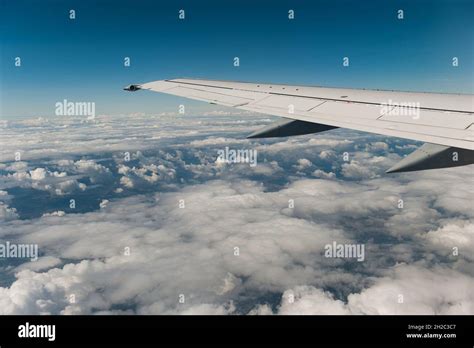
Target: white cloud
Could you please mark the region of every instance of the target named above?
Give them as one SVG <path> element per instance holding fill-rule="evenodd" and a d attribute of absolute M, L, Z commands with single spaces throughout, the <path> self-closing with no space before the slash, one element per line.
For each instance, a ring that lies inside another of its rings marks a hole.
<path fill-rule="evenodd" d="M 148 165 L 144 164 L 139 167 L 130 167 L 123 164 L 119 164 L 118 169 L 118 173 L 123 175 L 120 179 L 120 183 L 124 186 L 128 188 L 133 188 L 139 186 L 150 185 L 160 181 L 166 182 L 174 179 L 177 171 L 173 168 L 168 168 L 162 164 L 157 165 L 153 164 Z"/>
<path fill-rule="evenodd" d="M 43 270 L 55 267 L 61 263 L 61 261 L 59 258 L 50 256 L 43 256 L 45 257 L 40 257 L 35 261 L 27 262 L 22 264 L 15 269 L 16 272 L 19 272 L 23 270 L 29 270 L 37 272 Z"/>
<path fill-rule="evenodd" d="M 28 167 L 28 166 L 27 162 L 20 161 L 16 161 L 4 168 L 8 171 L 12 171 L 16 172 L 21 171 L 25 171 Z"/>
<path fill-rule="evenodd" d="M 302 159 L 298 159 L 297 164 L 298 165 L 295 165 L 296 168 L 301 171 L 302 170 L 304 170 L 312 166 L 313 164 L 310 160 L 303 158 Z"/>
<path fill-rule="evenodd" d="M 356 160 L 352 160 L 348 163 L 346 163 L 342 164 L 342 173 L 344 177 L 355 179 L 359 179 L 374 178 L 376 175 L 367 165 L 363 164 Z"/>
<path fill-rule="evenodd" d="M 453 221 L 435 230 L 429 232 L 422 236 L 428 242 L 432 244 L 434 248 L 444 255 L 453 255 L 454 252 L 473 261 L 474 261 L 474 223 L 470 221 Z"/>
<path fill-rule="evenodd" d="M 332 315 L 351 314 L 342 301 L 334 299 L 332 295 L 329 293 L 313 287 L 301 286 L 294 289 L 285 291 L 282 297 L 282 301 L 278 313 L 282 315 Z"/>
<path fill-rule="evenodd" d="M 55 212 L 47 213 L 46 213 L 41 216 L 46 217 L 50 216 L 57 217 L 61 217 L 65 215 L 66 213 L 63 211 L 53 211 Z"/>
<path fill-rule="evenodd" d="M 38 168 L 30 172 L 30 176 L 32 180 L 42 180 L 46 178 L 46 170 L 43 168 Z"/>
<path fill-rule="evenodd" d="M 349 308 L 355 313 L 372 314 L 435 314 L 439 315 L 466 314 L 474 314 L 474 294 L 471 290 L 474 286 L 473 278 L 453 270 L 442 267 L 435 267 L 431 270 L 418 267 L 416 265 L 408 266 L 403 265 L 394 268 L 390 274 L 376 281 L 374 285 L 358 294 L 353 294 L 348 297 Z"/>
<path fill-rule="evenodd" d="M 0 221 L 5 221 L 14 220 L 18 218 L 18 216 L 17 212 L 15 208 L 10 208 L 9 206 L 2 202 L 0 202 Z"/>
<path fill-rule="evenodd" d="M 189 145 L 194 147 L 207 146 L 213 146 L 217 145 L 224 146 L 229 146 L 229 144 L 236 143 L 248 143 L 249 141 L 245 139 L 241 140 L 233 139 L 235 138 L 214 137 L 209 137 L 209 138 L 201 140 L 196 140 L 192 141 Z"/>
<path fill-rule="evenodd" d="M 384 142 L 374 142 L 373 143 L 369 143 L 366 147 L 367 151 L 381 150 L 386 151 L 389 149 L 388 144 Z"/>
<path fill-rule="evenodd" d="M 377 315 L 400 314 L 410 315 L 429 314 L 443 315 L 462 314 L 472 314 L 474 310 L 474 294 L 471 290 L 474 286 L 474 279 L 452 270 L 440 267 L 436 267 L 432 270 L 423 269 L 416 266 L 401 265 L 389 270 L 387 276 L 375 280 L 374 284 L 361 292 L 350 294 L 346 302 L 335 299 L 331 294 L 314 287 L 302 286 L 286 291 L 282 298 L 281 304 L 278 310 L 278 314 L 307 314 L 311 315 L 340 314 L 366 314 Z"/>
<path fill-rule="evenodd" d="M 332 179 L 336 177 L 335 173 L 331 172 L 326 172 L 322 170 L 318 169 L 311 174 L 314 176 L 319 178 L 328 179 Z"/>

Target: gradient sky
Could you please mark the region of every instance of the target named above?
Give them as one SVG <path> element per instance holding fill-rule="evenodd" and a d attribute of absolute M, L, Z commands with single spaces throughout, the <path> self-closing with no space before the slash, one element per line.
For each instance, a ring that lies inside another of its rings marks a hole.
<path fill-rule="evenodd" d="M 136 112 L 155 113 L 175 111 L 183 99 L 154 93 L 128 93 L 122 90 L 124 85 L 168 78 L 187 77 L 330 86 L 469 93 L 474 93 L 474 26 L 473 22 L 474 4 L 471 0 L 431 1 L 248 1 L 177 0 L 155 1 L 65 1 L 1 0 L 1 118 L 54 115 L 55 103 L 62 100 L 95 102 L 98 114 L 119 114 Z M 208 105 L 186 100 L 186 104 L 204 110 Z M 343 67 L 341 59 L 346 56 L 350 58 L 350 67 Z M 179 9 L 186 10 L 186 20 L 178 20 Z M 397 9 L 404 9 L 405 19 L 397 20 Z M 69 20 L 69 9 L 76 9 L 76 20 Z M 295 9 L 295 20 L 288 20 L 288 9 Z M 123 58 L 131 57 L 131 67 L 123 67 Z M 21 56 L 23 66 L 15 68 L 14 59 Z M 233 67 L 234 56 L 240 57 L 240 68 Z M 454 56 L 459 58 L 459 66 L 454 68 L 451 61 Z"/>

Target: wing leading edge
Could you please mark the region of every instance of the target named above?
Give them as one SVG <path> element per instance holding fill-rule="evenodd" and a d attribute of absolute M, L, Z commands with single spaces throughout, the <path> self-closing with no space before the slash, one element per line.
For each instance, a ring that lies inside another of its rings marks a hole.
<path fill-rule="evenodd" d="M 287 118 L 250 135 L 251 138 L 285 136 L 315 133 L 341 127 L 373 133 L 415 140 L 437 145 L 436 151 L 430 146 L 429 151 L 444 152 L 443 161 L 439 160 L 440 155 L 417 158 L 415 165 L 406 160 L 404 166 L 392 168 L 388 171 L 395 172 L 449 167 L 474 163 L 473 153 L 474 147 L 474 96 L 459 94 L 419 93 L 391 91 L 349 89 L 246 83 L 242 82 L 184 79 L 174 79 L 131 85 L 124 88 L 129 91 L 148 90 L 164 93 L 255 112 L 279 116 Z M 451 152 L 456 153 L 449 162 L 447 154 Z M 421 148 L 414 153 L 426 151 Z"/>

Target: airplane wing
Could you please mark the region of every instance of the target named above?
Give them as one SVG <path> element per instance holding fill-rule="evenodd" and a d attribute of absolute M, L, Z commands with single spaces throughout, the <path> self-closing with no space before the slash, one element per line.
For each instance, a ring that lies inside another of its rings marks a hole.
<path fill-rule="evenodd" d="M 314 133 L 337 128 L 345 128 L 420 141 L 427 143 L 388 171 L 395 172 L 450 167 L 474 163 L 474 96 L 465 94 L 420 93 L 358 89 L 348 89 L 251 83 L 192 79 L 171 79 L 131 85 L 124 88 L 129 91 L 149 90 L 265 114 L 280 116 L 285 118 L 250 135 L 250 138 L 287 136 Z"/>

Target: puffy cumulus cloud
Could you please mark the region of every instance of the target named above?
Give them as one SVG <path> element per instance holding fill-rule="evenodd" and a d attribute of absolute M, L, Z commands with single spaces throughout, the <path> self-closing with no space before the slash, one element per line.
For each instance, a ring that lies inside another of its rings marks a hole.
<path fill-rule="evenodd" d="M 336 155 L 334 151 L 330 150 L 324 150 L 319 153 L 319 157 L 322 159 L 327 159 L 334 158 Z"/>
<path fill-rule="evenodd" d="M 294 215 L 302 218 L 315 220 L 324 219 L 328 224 L 334 220 L 348 219 L 352 216 L 364 216 L 380 214 L 398 214 L 397 207 L 397 196 L 391 192 L 383 189 L 377 189 L 377 185 L 368 183 L 361 185 L 338 181 L 302 179 L 291 185 L 286 191 L 288 195 L 294 198 L 295 204 Z"/>
<path fill-rule="evenodd" d="M 468 166 L 455 169 L 454 168 L 431 171 L 404 173 L 392 177 L 399 179 L 393 181 L 385 179 L 374 180 L 374 183 L 380 183 L 385 189 L 398 195 L 399 214 L 391 216 L 385 223 L 394 236 L 407 236 L 423 234 L 431 230 L 435 230 L 445 225 L 444 220 L 459 220 L 463 225 L 465 221 L 471 221 L 474 214 L 474 207 L 471 202 L 474 191 L 472 169 Z M 405 221 L 411 221 L 408 226 Z M 456 185 L 450 184 L 456 181 Z"/>
<path fill-rule="evenodd" d="M 471 220 L 465 221 L 460 221 L 456 220 L 452 222 L 448 221 L 445 225 L 434 230 L 430 231 L 422 236 L 427 242 L 431 243 L 434 248 L 444 255 L 454 255 L 460 254 L 474 262 L 474 224 Z"/>
<path fill-rule="evenodd" d="M 342 301 L 334 299 L 332 294 L 310 286 L 299 286 L 294 289 L 288 290 L 283 294 L 281 305 L 278 311 L 278 314 L 287 315 L 316 315 L 314 314 L 323 315 L 333 315 L 350 314 L 350 312 Z"/>
<path fill-rule="evenodd" d="M 370 152 L 377 151 L 387 151 L 389 148 L 388 144 L 386 142 L 382 142 L 378 141 L 376 142 L 370 143 L 366 145 L 366 151 Z"/>
<path fill-rule="evenodd" d="M 83 191 L 86 189 L 86 185 L 77 181 L 75 178 L 69 178 L 66 172 L 51 171 L 45 168 L 38 167 L 29 171 L 20 171 L 1 176 L 0 177 L 0 182 L 4 188 L 12 188 L 14 187 L 29 188 L 37 190 L 46 191 L 56 195 L 62 195 L 73 192 L 77 190 Z"/>
<path fill-rule="evenodd" d="M 162 164 L 157 165 L 153 164 L 148 165 L 144 164 L 139 167 L 130 167 L 123 164 L 118 165 L 118 173 L 122 175 L 120 179 L 120 183 L 124 186 L 128 188 L 135 188 L 141 186 L 153 184 L 159 181 L 164 182 L 171 182 L 175 177 L 177 171 L 173 168 L 168 168 Z"/>
<path fill-rule="evenodd" d="M 33 180 L 42 180 L 46 178 L 46 170 L 43 168 L 37 168 L 37 169 L 30 171 L 30 178 Z"/>
<path fill-rule="evenodd" d="M 272 176 L 278 173 L 284 173 L 284 168 L 280 167 L 277 161 L 269 161 L 271 162 L 266 162 L 260 163 L 255 167 L 251 169 L 251 173 L 254 174 L 259 175 Z M 248 163 L 243 165 L 240 165 L 237 170 L 234 171 L 240 173 L 246 172 L 249 173 L 249 167 Z"/>
<path fill-rule="evenodd" d="M 86 189 L 86 185 L 84 183 L 80 183 L 76 180 L 70 180 L 72 179 L 68 180 L 62 181 L 56 184 L 54 188 L 54 193 L 57 195 L 64 195 L 78 190 L 83 191 Z M 43 187 L 46 188 L 44 189 L 49 188 L 49 184 Z"/>
<path fill-rule="evenodd" d="M 446 315 L 459 314 L 472 314 L 474 310 L 474 294 L 471 290 L 474 286 L 474 279 L 458 272 L 442 267 L 436 267 L 430 270 L 415 266 L 399 265 L 389 270 L 386 276 L 376 279 L 374 284 L 359 293 L 350 294 L 345 302 L 335 299 L 333 295 L 318 288 L 307 286 L 301 286 L 285 291 L 280 305 L 276 313 L 281 314 L 302 314 L 317 315 L 331 314 L 335 315 L 348 314 L 369 314 L 374 315 L 403 314 L 407 315 L 428 314 Z"/>
<path fill-rule="evenodd" d="M 53 161 L 51 165 L 56 167 L 65 172 L 65 174 L 79 178 L 86 178 L 93 184 L 101 183 L 108 180 L 112 180 L 112 174 L 110 169 L 100 164 L 93 160 L 89 159 L 81 159 L 76 161 L 68 159 L 63 159 L 61 160 Z"/>
<path fill-rule="evenodd" d="M 58 160 L 51 165 L 55 166 L 58 170 L 39 167 L 29 170 L 24 170 L 29 167 L 22 164 L 26 162 L 13 162 L 16 163 L 21 163 L 21 165 L 12 164 L 5 169 L 13 172 L 6 175 L 0 176 L 0 182 L 4 188 L 9 188 L 18 187 L 38 190 L 47 191 L 54 195 L 63 195 L 79 191 L 85 191 L 88 185 L 78 180 L 85 179 L 92 184 L 102 183 L 112 179 L 112 175 L 109 169 L 102 165 L 92 160 L 80 160 L 76 161 L 70 160 Z"/>
<path fill-rule="evenodd" d="M 134 186 L 134 181 L 130 178 L 126 176 L 122 176 L 120 179 L 120 184 L 127 188 L 133 188 Z M 121 188 L 116 189 L 120 191 L 117 192 L 121 192 L 124 190 Z"/>
<path fill-rule="evenodd" d="M 9 194 L 8 196 L 8 192 L 3 190 L 2 190 L 0 190 L 0 200 L 2 200 L 3 201 L 8 199 L 12 197 Z"/>
<path fill-rule="evenodd" d="M 272 308 L 267 304 L 260 304 L 256 306 L 247 313 L 249 315 L 272 315 L 273 313 Z"/>
<path fill-rule="evenodd" d="M 474 294 L 471 290 L 474 286 L 474 279 L 466 275 L 451 269 L 436 266 L 431 269 L 420 268 L 415 265 L 403 265 L 391 269 L 386 276 L 377 280 L 374 285 L 358 294 L 349 295 L 348 300 L 349 307 L 354 313 L 375 314 L 444 314 L 448 315 L 457 314 L 474 314 Z"/>
<path fill-rule="evenodd" d="M 11 208 L 6 204 L 4 202 L 0 202 L 0 221 L 3 221 L 14 220 L 18 218 L 17 210 L 15 208 Z"/>
<path fill-rule="evenodd" d="M 386 176 L 385 171 L 401 159 L 398 155 L 388 152 L 383 156 L 376 156 L 369 152 L 353 152 L 349 163 L 342 163 L 342 176 L 348 179 L 372 179 L 378 177 Z"/>
<path fill-rule="evenodd" d="M 40 181 L 45 179 L 48 177 L 52 177 L 61 178 L 67 176 L 67 173 L 54 171 L 54 172 L 49 171 L 44 168 L 36 168 L 36 169 L 29 171 L 29 173 L 31 180 L 36 181 Z"/>
<path fill-rule="evenodd" d="M 383 176 L 386 176 L 385 171 L 401 159 L 399 155 L 389 152 L 387 143 L 387 148 L 378 146 L 379 151 L 369 150 L 369 149 L 373 144 L 370 144 L 362 146 L 357 142 L 353 149 L 350 149 L 344 153 L 343 162 L 341 162 L 341 174 L 344 178 L 354 180 L 362 180 L 371 179 Z M 378 144 L 380 142 L 375 142 L 374 144 Z"/>
<path fill-rule="evenodd" d="M 103 200 L 102 200 L 99 205 L 99 206 L 101 209 L 105 209 L 106 208 L 108 203 L 109 203 L 109 200 L 105 200 L 107 199 Z"/>
<path fill-rule="evenodd" d="M 55 211 L 53 212 L 49 213 L 45 213 L 41 216 L 45 217 L 52 216 L 60 217 L 65 215 L 66 213 L 63 211 Z"/>
<path fill-rule="evenodd" d="M 111 173 L 109 169 L 100 164 L 99 164 L 92 160 L 85 160 L 81 160 L 75 161 L 70 169 L 72 173 L 77 174 L 82 174 L 88 177 L 91 183 L 96 183 L 105 181 L 111 179 Z"/>
<path fill-rule="evenodd" d="M 61 270 L 55 269 L 41 273 L 36 272 L 26 269 L 19 272 L 17 281 L 13 283 L 10 289 L 0 288 L 0 307 L 1 314 L 7 314 L 11 313 L 22 314 L 41 314 L 60 313 L 63 308 L 67 307 L 68 302 L 67 291 L 81 280 L 78 276 L 75 281 L 73 277 L 65 277 Z M 67 271 L 71 272 L 71 267 L 65 267 Z"/>
<path fill-rule="evenodd" d="M 336 174 L 332 172 L 326 172 L 322 170 L 318 169 L 311 174 L 314 176 L 319 178 L 328 179 L 332 179 L 336 177 Z"/>
<path fill-rule="evenodd" d="M 7 166 L 5 166 L 5 170 L 10 171 L 17 172 L 22 171 L 26 171 L 27 167 L 28 169 L 28 165 L 26 162 L 20 161 L 16 161 Z"/>
<path fill-rule="evenodd" d="M 306 169 L 311 167 L 313 165 L 311 161 L 307 159 L 303 158 L 298 160 L 296 165 L 294 166 L 300 171 L 302 171 Z"/>
<path fill-rule="evenodd" d="M 356 160 L 352 160 L 348 163 L 344 163 L 342 166 L 342 175 L 347 178 L 357 179 L 361 179 L 372 178 L 376 177 L 378 175 L 371 169 L 373 168 L 368 167 L 366 163 L 361 163 Z"/>

